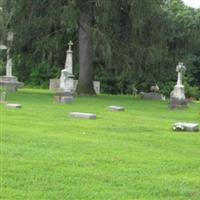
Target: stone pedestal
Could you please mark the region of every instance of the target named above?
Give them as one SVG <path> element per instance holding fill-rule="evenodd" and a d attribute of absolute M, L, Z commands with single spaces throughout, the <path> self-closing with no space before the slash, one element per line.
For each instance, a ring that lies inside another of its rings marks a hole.
<path fill-rule="evenodd" d="M 17 77 L 13 76 L 1 76 L 0 79 L 0 87 L 13 92 L 16 92 L 18 88 L 20 88 L 24 86 L 24 84 L 23 83 L 18 81 Z"/>
<path fill-rule="evenodd" d="M 55 98 L 55 100 L 57 103 L 68 104 L 72 103 L 74 100 L 74 98 L 73 93 L 61 91 L 57 92 L 56 93 L 56 94 L 54 98 Z"/>
<path fill-rule="evenodd" d="M 186 108 L 187 106 L 187 101 L 185 97 L 184 86 L 182 83 L 183 81 L 183 76 L 186 70 L 186 68 L 182 62 L 179 62 L 176 68 L 177 73 L 178 71 L 178 76 L 177 83 L 174 88 L 175 89 L 171 92 L 170 97 L 170 103 L 169 107 L 173 109 L 179 108 L 177 109 Z"/>
<path fill-rule="evenodd" d="M 187 101 L 185 97 L 184 86 L 182 85 L 176 85 L 170 95 L 170 108 L 174 109 L 178 108 L 182 109 L 180 108 L 186 108 L 187 106 Z"/>
<path fill-rule="evenodd" d="M 76 92 L 74 90 L 75 87 L 74 86 L 74 75 L 70 73 L 65 69 L 64 68 L 61 72 L 60 83 L 60 89 L 61 89 L 65 92 L 72 93 Z"/>

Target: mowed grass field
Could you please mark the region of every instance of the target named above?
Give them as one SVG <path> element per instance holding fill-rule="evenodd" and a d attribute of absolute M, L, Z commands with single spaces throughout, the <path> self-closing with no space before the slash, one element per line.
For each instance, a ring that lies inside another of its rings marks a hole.
<path fill-rule="evenodd" d="M 54 94 L 46 90 L 24 89 L 16 93 L 8 94 L 8 102 L 23 104 L 23 109 L 9 109 L 0 104 L 1 117 L 0 124 L 1 128 L 0 141 L 0 199 L 11 200 L 135 200 L 200 200 L 200 133 L 186 133 L 172 132 L 171 127 L 177 121 L 200 123 L 200 103 L 196 102 L 190 105 L 188 109 L 181 111 L 173 111 L 168 109 L 168 102 L 141 100 L 131 96 L 114 96 L 102 95 L 94 97 L 77 97 L 73 104 L 64 105 L 55 103 L 53 98 Z M 70 111 L 90 112 L 98 114 L 96 120 L 73 119 L 68 116 Z M 113 112 L 108 110 L 108 105 L 119 105 L 127 107 L 125 112 Z"/>

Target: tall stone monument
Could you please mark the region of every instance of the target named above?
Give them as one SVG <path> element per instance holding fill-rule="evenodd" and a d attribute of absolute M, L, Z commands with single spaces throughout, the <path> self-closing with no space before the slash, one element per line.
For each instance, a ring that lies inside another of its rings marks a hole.
<path fill-rule="evenodd" d="M 187 107 L 187 101 L 185 95 L 184 86 L 182 82 L 183 80 L 183 76 L 186 70 L 186 68 L 183 63 L 179 62 L 176 68 L 177 73 L 178 71 L 178 76 L 177 83 L 174 87 L 174 90 L 171 92 L 170 97 L 170 108 L 183 108 Z"/>
<path fill-rule="evenodd" d="M 8 32 L 8 35 L 7 40 L 8 46 L 2 45 L 0 45 L 0 49 L 3 50 L 7 50 L 7 56 L 6 71 L 6 75 L 4 76 L 0 76 L 0 87 L 12 91 L 17 91 L 18 88 L 23 87 L 23 83 L 19 82 L 18 81 L 17 77 L 13 76 L 12 73 L 12 59 L 10 55 L 10 49 L 13 39 L 13 34 L 12 32 Z"/>
<path fill-rule="evenodd" d="M 55 98 L 57 102 L 62 103 L 72 103 L 74 98 L 74 96 L 73 98 L 75 90 L 74 83 L 73 66 L 73 57 L 72 46 L 73 44 L 71 40 L 68 44 L 69 45 L 69 49 L 67 51 L 66 59 L 65 63 L 65 67 L 64 68 L 61 72 L 60 82 L 59 86 L 60 86 L 56 94 Z"/>
<path fill-rule="evenodd" d="M 69 45 L 69 49 L 67 51 L 65 66 L 65 68 L 61 71 L 60 84 L 60 89 L 64 91 L 65 92 L 74 93 L 74 83 L 73 66 L 73 57 L 72 46 L 73 44 L 71 40 L 68 44 Z"/>

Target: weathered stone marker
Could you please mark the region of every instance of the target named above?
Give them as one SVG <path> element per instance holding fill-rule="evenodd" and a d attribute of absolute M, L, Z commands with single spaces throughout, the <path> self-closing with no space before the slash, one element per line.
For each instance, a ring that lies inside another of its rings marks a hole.
<path fill-rule="evenodd" d="M 126 109 L 124 107 L 120 106 L 116 106 L 112 105 L 114 106 L 109 106 L 108 108 L 113 111 L 124 111 Z"/>
<path fill-rule="evenodd" d="M 16 109 L 17 108 L 21 108 L 23 106 L 20 104 L 15 104 L 9 103 L 11 104 L 6 104 L 6 107 Z"/>
<path fill-rule="evenodd" d="M 96 119 L 96 114 L 90 113 L 86 113 L 76 112 L 72 112 L 71 111 L 70 116 L 74 118 L 89 119 Z"/>
<path fill-rule="evenodd" d="M 2 92 L 1 94 L 0 92 L 0 103 L 5 103 L 6 101 L 6 92 Z"/>
<path fill-rule="evenodd" d="M 179 123 L 175 123 L 172 128 L 174 131 L 191 131 L 189 132 L 199 131 L 199 125 L 195 123 L 189 123 L 181 122 L 177 122 Z"/>
<path fill-rule="evenodd" d="M 74 100 L 74 96 L 72 95 L 75 95 L 69 92 L 57 91 L 55 96 L 54 97 L 55 101 L 59 103 L 65 104 L 69 104 L 73 102 Z"/>
<path fill-rule="evenodd" d="M 166 100 L 165 96 L 159 93 L 153 92 L 140 92 L 140 94 L 139 94 L 142 99 L 153 100 L 161 100 L 165 101 Z"/>
<path fill-rule="evenodd" d="M 12 91 L 14 92 L 18 90 L 16 89 L 23 87 L 24 84 L 23 83 L 18 81 L 17 77 L 13 76 L 12 73 L 12 59 L 10 55 L 10 53 L 11 49 L 10 49 L 12 45 L 11 45 L 13 41 L 13 36 L 14 36 L 13 32 L 8 32 L 8 35 L 7 40 L 8 46 L 2 45 L 0 45 L 0 50 L 7 50 L 7 56 L 6 71 L 6 75 L 4 76 L 0 76 L 0 87 L 2 88 L 6 88 L 4 89 Z"/>
<path fill-rule="evenodd" d="M 186 108 L 187 106 L 187 101 L 185 95 L 184 87 L 183 82 L 183 76 L 186 70 L 186 68 L 183 63 L 179 62 L 176 68 L 177 73 L 178 71 L 178 76 L 177 83 L 174 87 L 174 90 L 171 92 L 170 97 L 170 108 L 174 109 L 179 108 Z"/>

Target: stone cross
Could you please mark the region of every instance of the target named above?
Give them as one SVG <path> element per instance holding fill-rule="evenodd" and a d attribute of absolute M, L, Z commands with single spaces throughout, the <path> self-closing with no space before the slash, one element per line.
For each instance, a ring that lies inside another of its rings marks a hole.
<path fill-rule="evenodd" d="M 71 51 L 72 50 L 73 42 L 71 41 L 67 44 L 69 45 L 69 49 L 67 49 Z"/>
<path fill-rule="evenodd" d="M 68 44 L 69 46 L 69 50 L 68 48 L 66 58 L 65 67 L 66 71 L 70 74 L 73 74 L 73 57 L 72 53 L 73 55 L 72 48 L 73 43 L 71 40 Z"/>
<path fill-rule="evenodd" d="M 186 69 L 186 68 L 182 62 L 179 62 L 176 68 L 177 73 L 178 71 L 178 76 L 177 85 L 183 85 L 182 80 L 183 82 L 183 74 L 185 73 Z"/>

